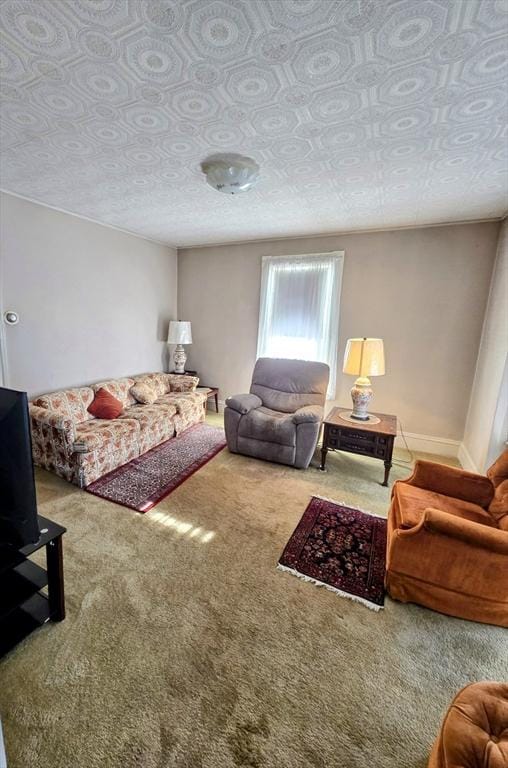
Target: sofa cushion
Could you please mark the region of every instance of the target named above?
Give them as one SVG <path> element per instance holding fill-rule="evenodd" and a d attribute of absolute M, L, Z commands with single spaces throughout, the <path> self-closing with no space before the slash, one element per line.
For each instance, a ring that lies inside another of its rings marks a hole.
<path fill-rule="evenodd" d="M 93 418 L 87 409 L 94 399 L 94 390 L 90 387 L 84 387 L 58 391 L 56 392 L 43 395 L 32 401 L 34 405 L 59 413 L 70 419 L 76 424 L 84 422 Z"/>
<path fill-rule="evenodd" d="M 296 443 L 296 426 L 293 420 L 292 414 L 284 413 L 262 406 L 242 416 L 239 425 L 238 435 L 242 437 L 259 440 L 270 443 L 275 443 L 281 445 L 294 447 Z"/>
<path fill-rule="evenodd" d="M 94 399 L 88 408 L 88 411 L 95 417 L 99 419 L 116 419 L 123 412 L 123 406 L 121 402 L 106 390 L 101 388 L 95 394 L 95 398 Z"/>
<path fill-rule="evenodd" d="M 136 405 L 129 408 L 125 411 L 122 418 L 136 420 L 140 428 L 140 438 L 141 452 L 144 452 L 166 440 L 174 436 L 175 432 L 174 418 L 176 414 L 176 407 L 172 404 L 160 404 L 142 405 Z"/>
<path fill-rule="evenodd" d="M 115 397 L 122 405 L 124 409 L 135 403 L 135 399 L 130 392 L 131 387 L 135 384 L 134 379 L 130 378 L 122 378 L 118 379 L 105 381 L 94 384 L 92 388 L 96 393 L 100 389 L 104 389 Z"/>
<path fill-rule="evenodd" d="M 156 399 L 161 396 L 170 391 L 170 375 L 162 372 L 155 372 L 153 373 L 148 373 L 135 377 L 135 385 L 147 385 L 156 393 Z"/>
<path fill-rule="evenodd" d="M 173 406 L 178 414 L 187 414 L 199 404 L 203 408 L 206 401 L 206 395 L 200 392 L 191 391 L 193 392 L 171 392 L 159 398 L 156 402 L 156 407 L 160 404 Z"/>
<path fill-rule="evenodd" d="M 153 404 L 157 399 L 158 395 L 154 388 L 148 383 L 137 382 L 131 389 L 130 391 L 138 403 L 145 404 Z"/>
<path fill-rule="evenodd" d="M 395 515 L 397 528 L 410 528 L 418 525 L 423 516 L 425 509 L 431 507 L 470 521 L 496 527 L 495 520 L 481 507 L 475 504 L 457 499 L 411 485 L 404 482 L 395 482 L 393 489 L 394 504 L 393 508 Z"/>
<path fill-rule="evenodd" d="M 187 375 L 168 374 L 171 392 L 190 392 L 194 391 L 199 383 L 199 377 Z"/>
<path fill-rule="evenodd" d="M 111 451 L 119 450 L 129 441 L 135 441 L 139 438 L 140 428 L 138 422 L 133 419 L 118 419 L 110 420 L 95 419 L 82 423 L 76 426 L 76 439 L 73 448 L 74 451 L 79 453 L 98 450 L 102 449 L 106 447 Z"/>

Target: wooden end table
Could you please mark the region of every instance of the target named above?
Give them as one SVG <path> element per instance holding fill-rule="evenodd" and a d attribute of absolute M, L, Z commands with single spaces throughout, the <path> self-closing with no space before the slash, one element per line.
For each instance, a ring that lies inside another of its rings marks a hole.
<path fill-rule="evenodd" d="M 339 414 L 343 412 L 351 412 L 345 407 L 335 407 L 323 421 L 324 431 L 322 444 L 320 469 L 324 471 L 326 462 L 327 453 L 329 449 L 335 449 L 372 457 L 383 461 L 385 469 L 382 485 L 387 486 L 391 467 L 394 442 L 397 432 L 397 418 L 393 415 L 373 413 L 380 421 L 376 423 L 358 421 L 353 423 L 342 418 Z"/>

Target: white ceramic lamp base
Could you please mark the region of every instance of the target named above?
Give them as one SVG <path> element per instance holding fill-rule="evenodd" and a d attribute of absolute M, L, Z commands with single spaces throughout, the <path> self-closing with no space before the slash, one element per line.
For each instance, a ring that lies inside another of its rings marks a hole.
<path fill-rule="evenodd" d="M 178 344 L 175 349 L 174 354 L 174 358 L 175 372 L 182 375 L 185 371 L 185 365 L 187 358 L 184 348 L 182 344 Z"/>
<path fill-rule="evenodd" d="M 353 409 L 351 414 L 351 418 L 360 421 L 368 421 L 369 419 L 368 408 L 372 399 L 373 393 L 370 380 L 366 377 L 358 377 L 355 383 L 351 390 L 351 395 L 353 403 Z"/>

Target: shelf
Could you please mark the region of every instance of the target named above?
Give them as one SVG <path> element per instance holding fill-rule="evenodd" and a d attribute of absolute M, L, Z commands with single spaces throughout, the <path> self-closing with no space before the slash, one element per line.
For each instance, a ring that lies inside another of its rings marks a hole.
<path fill-rule="evenodd" d="M 6 546 L 0 547 L 0 575 L 24 561 L 27 557 L 47 544 L 56 537 L 65 533 L 67 529 L 42 516 L 38 515 L 39 528 L 41 533 L 39 539 L 36 543 L 30 544 L 17 551 L 14 547 Z"/>
<path fill-rule="evenodd" d="M 65 617 L 62 535 L 66 532 L 65 528 L 39 515 L 40 538 L 36 543 L 28 545 L 17 551 L 13 547 L 0 548 L 0 658 L 34 630 L 48 621 L 62 621 Z M 29 559 L 31 554 L 42 548 L 46 548 L 46 569 Z"/>
<path fill-rule="evenodd" d="M 0 657 L 6 653 L 34 630 L 47 622 L 50 618 L 49 602 L 45 596 L 37 593 L 24 602 L 22 606 L 17 608 L 9 614 L 8 618 L 0 621 Z"/>
<path fill-rule="evenodd" d="M 39 529 L 40 527 L 41 534 L 38 542 L 26 546 L 19 551 L 26 557 L 47 544 L 57 536 L 61 535 L 66 532 L 65 528 L 38 514 Z"/>
<path fill-rule="evenodd" d="M 38 592 L 48 584 L 47 571 L 28 559 L 22 562 L 2 577 L 2 591 L 0 597 L 0 621 L 2 620 L 14 610 L 19 607 L 33 595 Z"/>
<path fill-rule="evenodd" d="M 0 575 L 21 563 L 27 558 L 19 551 L 10 547 L 0 547 Z"/>

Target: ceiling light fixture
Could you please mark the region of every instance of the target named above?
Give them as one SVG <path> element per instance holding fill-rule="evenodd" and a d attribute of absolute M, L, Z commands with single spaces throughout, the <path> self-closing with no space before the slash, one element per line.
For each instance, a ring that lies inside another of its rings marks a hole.
<path fill-rule="evenodd" d="M 253 187 L 259 179 L 259 165 L 251 158 L 232 153 L 212 155 L 201 162 L 201 169 L 205 175 L 207 183 L 215 189 L 225 194 L 236 194 L 247 191 Z"/>

